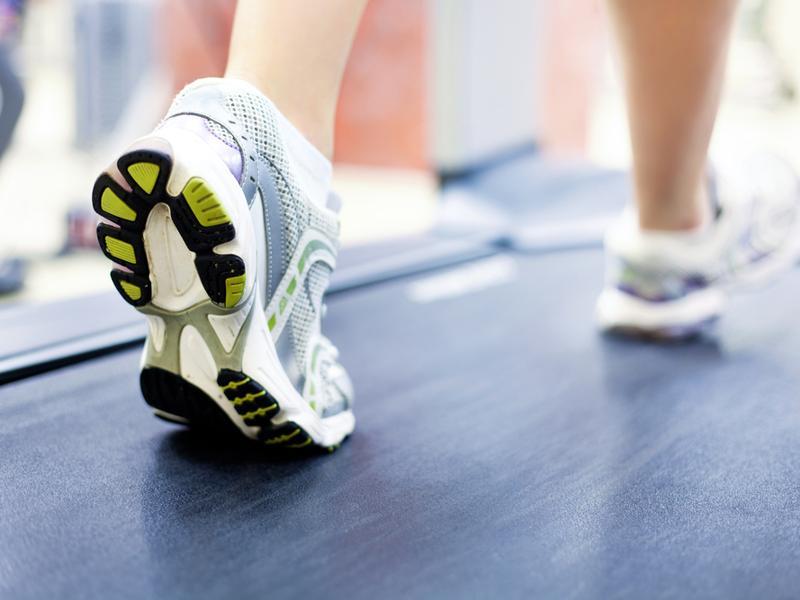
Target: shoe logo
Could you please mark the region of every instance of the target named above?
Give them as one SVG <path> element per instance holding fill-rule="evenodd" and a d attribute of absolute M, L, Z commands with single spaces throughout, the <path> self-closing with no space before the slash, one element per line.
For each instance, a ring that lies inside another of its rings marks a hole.
<path fill-rule="evenodd" d="M 271 299 L 265 311 L 269 330 L 274 340 L 278 339 L 290 315 L 299 290 L 303 285 L 312 265 L 317 262 L 323 262 L 334 270 L 336 262 L 335 252 L 331 244 L 321 232 L 313 229 L 308 229 L 301 238 L 298 243 L 287 270 Z"/>

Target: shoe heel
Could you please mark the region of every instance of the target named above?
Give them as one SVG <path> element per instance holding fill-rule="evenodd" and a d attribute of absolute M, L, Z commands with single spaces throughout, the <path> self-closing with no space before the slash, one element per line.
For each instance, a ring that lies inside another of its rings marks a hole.
<path fill-rule="evenodd" d="M 236 239 L 237 232 L 232 218 L 219 195 L 208 181 L 201 176 L 194 176 L 188 179 L 174 197 L 168 192 L 168 185 L 173 169 L 173 160 L 168 154 L 153 150 L 135 150 L 122 155 L 116 163 L 122 182 L 105 172 L 95 182 L 92 197 L 94 210 L 110 223 L 101 223 L 97 229 L 98 239 L 102 252 L 119 267 L 112 270 L 111 277 L 116 288 L 125 301 L 137 308 L 143 307 L 153 301 L 160 288 L 163 295 L 170 286 L 164 281 L 154 287 L 152 257 L 174 257 L 169 243 L 149 254 L 149 246 L 160 243 L 160 239 L 148 240 L 147 232 L 153 221 L 150 214 L 163 205 L 158 215 L 174 226 L 188 250 L 194 254 L 194 269 L 206 295 L 216 306 L 231 309 L 240 304 L 247 289 L 246 267 L 243 258 L 235 254 L 217 254 L 215 249 Z M 172 264 L 169 269 L 161 269 L 161 275 L 176 274 L 179 268 Z M 173 288 L 179 291 L 181 286 L 179 281 Z M 168 235 L 159 231 L 161 237 Z"/>

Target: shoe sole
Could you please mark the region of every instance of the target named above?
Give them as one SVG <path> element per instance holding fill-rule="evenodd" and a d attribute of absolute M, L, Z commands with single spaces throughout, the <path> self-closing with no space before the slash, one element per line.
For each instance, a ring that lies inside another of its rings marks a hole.
<path fill-rule="evenodd" d="M 315 448 L 334 449 L 355 427 L 351 410 L 321 419 L 293 387 L 280 364 L 266 322 L 254 277 L 248 277 L 248 265 L 255 265 L 252 221 L 240 187 L 221 162 L 181 133 L 172 133 L 169 139 L 153 136 L 139 142 L 96 180 L 92 195 L 94 210 L 108 222 L 97 225 L 98 242 L 105 255 L 118 266 L 111 271 L 111 279 L 123 299 L 148 317 L 149 332 L 143 355 L 140 381 L 143 397 L 159 418 L 222 434 L 238 432 L 273 449 L 292 450 Z"/>
<path fill-rule="evenodd" d="M 695 292 L 675 301 L 652 302 L 638 298 L 614 288 L 606 288 L 599 296 L 596 308 L 596 318 L 601 330 L 614 334 L 630 337 L 659 341 L 682 340 L 697 336 L 718 319 L 724 307 L 725 295 L 722 291 L 712 288 Z"/>

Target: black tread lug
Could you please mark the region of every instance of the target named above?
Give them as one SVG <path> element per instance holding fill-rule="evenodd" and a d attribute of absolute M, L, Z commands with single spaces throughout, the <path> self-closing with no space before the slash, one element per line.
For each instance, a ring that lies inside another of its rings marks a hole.
<path fill-rule="evenodd" d="M 153 150 L 135 150 L 126 153 L 119 157 L 117 161 L 117 167 L 122 175 L 134 191 L 133 193 L 139 195 L 144 199 L 152 204 L 152 200 L 162 201 L 161 196 L 167 197 L 166 190 L 166 186 L 172 167 L 172 161 L 169 156 L 160 152 Z M 147 162 L 159 165 L 159 174 L 152 190 L 149 194 L 146 191 L 139 187 L 128 171 L 129 166 L 139 162 Z"/>
<path fill-rule="evenodd" d="M 96 180 L 93 188 L 92 197 L 93 210 L 99 215 L 117 224 L 122 228 L 141 232 L 144 228 L 150 208 L 144 201 L 135 194 L 127 191 L 106 173 L 102 173 Z M 102 209 L 102 197 L 103 191 L 108 188 L 136 212 L 136 219 L 132 221 L 118 217 L 115 215 L 108 213 Z"/>
<path fill-rule="evenodd" d="M 198 254 L 195 260 L 195 266 L 203 287 L 213 302 L 224 305 L 226 298 L 226 280 L 233 276 L 243 275 L 245 271 L 245 265 L 243 260 L 235 255 Z"/>
<path fill-rule="evenodd" d="M 250 426 L 271 426 L 271 419 L 279 413 L 280 409 L 277 401 L 259 384 L 240 372 L 224 369 L 219 374 L 217 382 L 223 390 L 226 397 L 233 405 L 237 413 L 242 416 L 246 424 Z M 248 400 L 237 405 L 235 401 L 248 396 Z M 257 411 L 262 411 L 264 413 L 249 417 L 244 416 Z M 225 388 L 232 383 L 236 383 L 235 387 Z"/>
<path fill-rule="evenodd" d="M 135 307 L 145 306 L 152 298 L 152 290 L 150 281 L 148 277 L 126 272 L 113 268 L 110 274 L 113 282 L 117 290 L 124 300 Z M 122 280 L 137 286 L 141 289 L 141 296 L 137 301 L 130 298 L 121 285 Z"/>
<path fill-rule="evenodd" d="M 287 451 L 291 451 L 317 448 L 309 434 L 296 423 L 292 421 L 287 422 L 267 428 L 263 426 L 259 433 L 259 440 L 268 447 L 276 450 Z"/>
<path fill-rule="evenodd" d="M 200 224 L 184 198 L 180 196 L 170 203 L 172 219 L 189 249 L 199 254 L 211 254 L 214 247 L 233 240 L 236 234 L 234 226 L 230 223 L 206 227 Z"/>
<path fill-rule="evenodd" d="M 145 275 L 149 273 L 146 255 L 141 235 L 137 232 L 132 231 L 128 229 L 123 229 L 102 223 L 97 226 L 97 233 L 98 241 L 101 250 L 106 257 L 113 262 L 127 267 L 139 275 Z M 110 253 L 106 246 L 106 237 L 116 238 L 131 245 L 134 250 L 135 262 L 129 262 Z"/>

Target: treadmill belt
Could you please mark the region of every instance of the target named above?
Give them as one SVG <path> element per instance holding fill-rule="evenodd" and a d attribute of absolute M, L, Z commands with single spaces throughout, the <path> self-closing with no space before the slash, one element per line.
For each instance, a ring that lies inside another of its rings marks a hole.
<path fill-rule="evenodd" d="M 593 326 L 593 303 L 602 281 L 602 254 L 595 248 L 537 256 L 503 255 L 432 274 L 365 287 L 331 297 L 325 324 L 357 386 L 357 432 L 335 454 L 307 459 L 272 459 L 249 447 L 224 445 L 154 419 L 138 395 L 138 352 L 125 351 L 4 386 L 0 392 L 0 594 L 9 598 L 318 598 L 527 598 L 794 597 L 800 588 L 800 331 L 795 325 L 800 273 L 794 273 L 769 290 L 737 299 L 715 335 L 668 347 L 600 337 Z"/>

